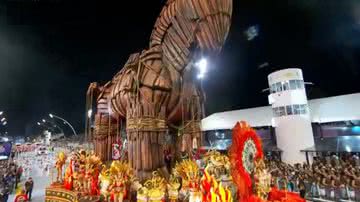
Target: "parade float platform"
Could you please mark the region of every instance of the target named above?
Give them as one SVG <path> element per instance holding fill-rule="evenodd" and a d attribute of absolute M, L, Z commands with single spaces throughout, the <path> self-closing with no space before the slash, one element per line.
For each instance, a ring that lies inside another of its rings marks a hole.
<path fill-rule="evenodd" d="M 84 197 L 83 193 L 69 190 L 66 189 L 61 186 L 51 186 L 45 189 L 45 202 L 99 202 L 100 200 L 100 196 L 91 196 L 85 195 Z"/>

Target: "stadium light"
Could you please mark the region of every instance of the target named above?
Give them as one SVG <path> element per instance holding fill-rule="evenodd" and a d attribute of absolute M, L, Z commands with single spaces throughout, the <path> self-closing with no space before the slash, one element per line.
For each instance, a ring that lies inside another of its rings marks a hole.
<path fill-rule="evenodd" d="M 90 117 L 91 119 L 92 113 L 92 109 L 89 109 L 87 113 L 89 119 Z"/>
<path fill-rule="evenodd" d="M 205 73 L 207 69 L 207 60 L 204 58 L 202 58 L 197 64 L 198 67 L 201 72 Z"/>
<path fill-rule="evenodd" d="M 199 70 L 199 74 L 197 76 L 198 79 L 203 79 L 205 75 L 205 74 L 207 71 L 208 62 L 206 58 L 203 58 L 201 59 L 195 64 Z"/>

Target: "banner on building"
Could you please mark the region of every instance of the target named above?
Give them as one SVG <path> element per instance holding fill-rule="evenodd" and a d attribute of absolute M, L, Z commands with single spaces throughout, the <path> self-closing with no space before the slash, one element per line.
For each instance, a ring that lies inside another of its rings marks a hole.
<path fill-rule="evenodd" d="M 12 143 L 10 142 L 0 142 L 0 160 L 5 159 L 6 159 L 10 156 L 12 148 Z"/>

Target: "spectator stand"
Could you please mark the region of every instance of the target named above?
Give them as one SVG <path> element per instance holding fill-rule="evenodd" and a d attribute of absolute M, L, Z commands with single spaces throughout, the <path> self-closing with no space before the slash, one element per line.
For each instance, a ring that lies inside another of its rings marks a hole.
<path fill-rule="evenodd" d="M 315 201 L 324 201 L 324 198 L 337 201 L 360 201 L 360 162 L 359 158 L 360 148 L 360 136 L 335 136 L 337 137 L 319 138 L 315 138 L 315 146 L 302 150 L 306 154 L 307 160 L 307 165 L 311 165 L 313 174 L 311 179 L 312 184 L 310 190 L 308 187 L 307 192 L 311 194 L 311 199 Z M 310 157 L 314 157 L 311 160 Z"/>

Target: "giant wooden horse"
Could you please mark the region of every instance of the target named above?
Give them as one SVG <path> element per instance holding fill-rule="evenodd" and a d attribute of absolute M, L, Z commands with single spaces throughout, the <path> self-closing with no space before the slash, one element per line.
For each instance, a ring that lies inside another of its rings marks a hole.
<path fill-rule="evenodd" d="M 232 12 L 232 0 L 168 0 L 156 22 L 150 38 L 149 47 L 140 53 L 131 54 L 124 67 L 109 82 L 102 86 L 95 83 L 89 84 L 88 97 L 96 97 L 96 104 L 95 125 L 92 138 L 95 144 L 95 152 L 104 160 L 109 160 L 111 156 L 111 145 L 116 139 L 121 128 L 121 123 L 126 122 L 126 130 L 128 142 L 128 153 L 129 161 L 139 178 L 144 179 L 151 175 L 152 171 L 163 167 L 163 147 L 165 135 L 170 132 L 182 135 L 177 138 L 177 148 L 182 151 L 189 151 L 200 144 L 201 140 L 200 120 L 203 116 L 203 95 L 202 90 L 196 78 L 196 61 L 203 57 L 210 58 L 220 52 L 229 31 Z M 92 105 L 92 100 L 88 98 L 87 102 L 89 113 Z M 87 134 L 91 134 L 90 130 L 90 121 L 87 119 Z"/>

